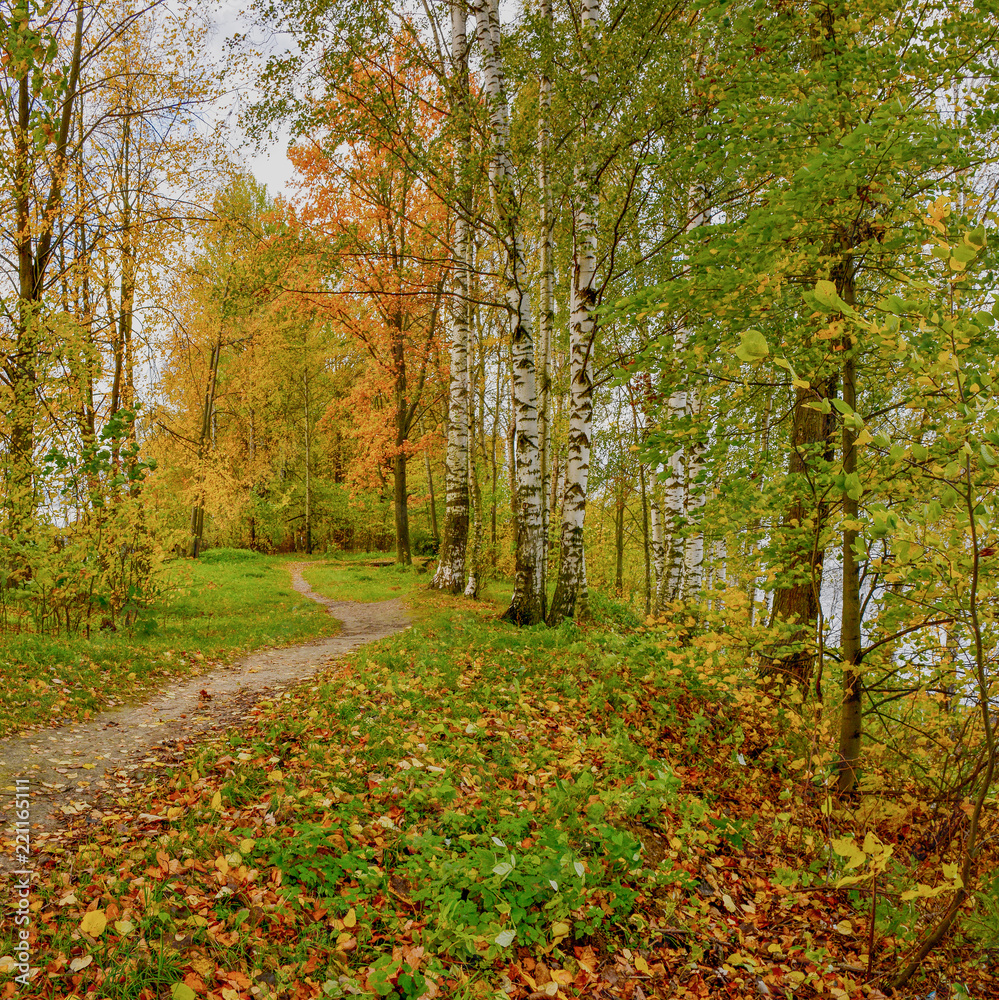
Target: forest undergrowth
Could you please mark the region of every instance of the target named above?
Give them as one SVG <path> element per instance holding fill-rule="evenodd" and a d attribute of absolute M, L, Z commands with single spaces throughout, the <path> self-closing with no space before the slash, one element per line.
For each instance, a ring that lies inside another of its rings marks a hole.
<path fill-rule="evenodd" d="M 890 979 L 949 900 L 968 806 L 934 802 L 886 752 L 867 760 L 867 793 L 843 802 L 833 798 L 832 740 L 817 706 L 772 702 L 732 660 L 721 636 L 680 624 L 642 623 L 616 602 L 594 595 L 597 623 L 518 629 L 498 621 L 498 607 L 412 587 L 412 571 L 361 566 L 308 571 L 312 587 L 340 599 L 345 587 L 372 599 L 406 593 L 417 620 L 411 629 L 350 655 L 317 679 L 256 706 L 239 731 L 196 748 L 94 823 L 82 821 L 68 832 L 62 848 L 38 858 L 38 882 L 32 905 L 41 973 L 20 989 L 7 974 L 0 996 L 125 1000 L 339 997 L 778 996 L 849 998 L 891 996 Z M 956 929 L 899 996 L 993 997 L 992 962 L 999 939 L 998 886 L 985 880 Z M 996 871 L 994 814 L 990 813 L 979 871 Z"/>

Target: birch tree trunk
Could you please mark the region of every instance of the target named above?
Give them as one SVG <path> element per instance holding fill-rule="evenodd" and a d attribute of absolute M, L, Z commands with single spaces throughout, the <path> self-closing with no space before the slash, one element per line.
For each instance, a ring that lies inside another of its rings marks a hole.
<path fill-rule="evenodd" d="M 663 614 L 667 603 L 667 541 L 664 511 L 664 499 L 659 488 L 653 487 L 650 505 L 651 535 L 651 556 L 655 586 L 655 592 L 651 604 L 651 614 L 658 616 Z"/>
<path fill-rule="evenodd" d="M 683 446 L 671 453 L 668 464 L 668 472 L 663 491 L 662 517 L 669 541 L 664 542 L 664 571 L 658 575 L 655 603 L 657 613 L 668 604 L 682 599 L 684 575 L 684 541 L 681 533 L 685 518 L 686 491 L 685 487 L 686 473 Z M 668 420 L 673 427 L 687 414 L 687 391 L 683 388 L 679 388 L 671 394 L 667 403 Z M 685 349 L 687 340 L 687 329 L 679 329 L 675 341 L 675 353 L 679 354 Z"/>
<path fill-rule="evenodd" d="M 843 561 L 841 647 L 843 666 L 843 698 L 841 708 L 838 772 L 838 792 L 843 796 L 855 788 L 862 743 L 863 727 L 862 704 L 863 684 L 860 667 L 862 640 L 862 610 L 860 586 L 860 568 L 854 548 L 858 535 L 854 526 L 858 519 L 859 495 L 846 486 L 842 498 L 844 520 L 842 557 Z M 848 335 L 844 340 L 843 387 L 842 398 L 852 412 L 856 407 L 856 348 Z M 857 474 L 856 430 L 844 419 L 842 431 L 843 472 L 848 481 Z M 840 283 L 842 299 L 851 307 L 856 303 L 851 261 L 847 260 L 843 267 L 844 276 Z"/>
<path fill-rule="evenodd" d="M 548 618 L 552 624 L 575 615 L 580 598 L 586 591 L 584 552 L 583 548 L 593 410 L 592 354 L 596 329 L 596 254 L 599 196 L 598 179 L 587 137 L 598 78 L 592 59 L 592 44 L 599 20 L 599 0 L 583 0 L 580 27 L 583 49 L 583 82 L 588 104 L 584 120 L 583 161 L 577 171 L 578 207 L 576 212 L 570 322 L 570 409 L 567 445 L 567 465 L 562 524 L 559 575 Z"/>
<path fill-rule="evenodd" d="M 463 596 L 473 599 L 477 598 L 480 582 L 480 563 L 482 528 L 481 505 L 481 492 L 477 471 L 476 446 L 475 380 L 477 376 L 481 385 L 482 373 L 477 370 L 481 360 L 482 349 L 481 342 L 481 331 L 478 322 L 471 322 L 470 327 L 469 360 L 468 368 L 469 380 L 468 388 L 469 410 L 467 461 L 467 480 L 473 513 L 472 536 L 469 549 L 467 580 Z M 477 309 L 472 315 L 477 318 Z"/>
<path fill-rule="evenodd" d="M 467 364 L 468 346 L 468 254 L 469 240 L 467 170 L 470 144 L 467 113 L 468 77 L 467 9 L 463 0 L 457 0 L 451 6 L 453 71 L 456 91 L 455 104 L 462 119 L 459 131 L 459 152 L 456 167 L 456 186 L 459 193 L 454 232 L 454 276 L 451 300 L 450 345 L 450 383 L 448 417 L 448 438 L 445 469 L 446 510 L 444 531 L 437 567 L 431 586 L 455 594 L 461 593 L 464 583 L 469 514 L 469 498 L 467 468 L 468 434 Z"/>
<path fill-rule="evenodd" d="M 491 143 L 490 179 L 494 212 L 504 251 L 503 283 L 511 329 L 511 355 L 513 378 L 515 435 L 514 450 L 517 553 L 514 592 L 504 618 L 524 626 L 539 623 L 545 619 L 545 595 L 543 587 L 543 523 L 536 381 L 530 294 L 511 159 L 509 145 L 509 110 L 505 93 L 500 48 L 500 27 L 498 0 L 475 0 L 472 6 L 476 21 L 477 36 L 483 55 L 485 93 L 489 103 L 489 127 Z"/>
<path fill-rule="evenodd" d="M 554 216 L 549 165 L 551 140 L 550 119 L 552 82 L 551 71 L 553 36 L 553 21 L 551 0 L 541 0 L 541 17 L 546 31 L 544 61 L 539 90 L 539 184 L 541 227 L 541 257 L 539 331 L 539 342 L 536 361 L 539 371 L 539 404 L 538 425 L 542 497 L 547 497 L 550 472 L 549 442 L 550 438 L 549 411 L 550 402 L 551 360 L 554 320 L 554 274 L 553 251 Z M 543 592 L 547 593 L 547 580 L 549 537 L 549 505 L 542 502 L 543 565 L 542 574 Z"/>
<path fill-rule="evenodd" d="M 702 471 L 704 447 L 701 442 L 695 441 L 676 449 L 670 458 L 665 490 L 664 516 L 670 527 L 670 538 L 667 551 L 664 593 L 660 594 L 657 587 L 657 602 L 688 601 L 695 599 L 702 586 L 704 555 L 703 529 L 699 522 L 699 512 L 705 502 L 703 490 L 696 482 Z M 699 416 L 701 411 L 700 397 L 695 387 L 688 383 L 672 392 L 667 405 L 669 420 L 674 427 L 686 418 Z M 686 228 L 688 233 L 708 220 L 703 206 L 696 203 L 705 201 L 703 189 L 693 185 L 688 195 L 688 208 L 695 209 Z M 692 334 L 687 320 L 677 331 L 675 337 L 675 353 L 680 354 L 686 349 Z"/>

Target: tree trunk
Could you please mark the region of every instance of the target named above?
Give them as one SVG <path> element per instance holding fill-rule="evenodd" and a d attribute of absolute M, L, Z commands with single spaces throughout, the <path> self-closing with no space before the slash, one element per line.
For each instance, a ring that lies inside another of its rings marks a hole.
<path fill-rule="evenodd" d="M 663 614 L 668 603 L 667 540 L 663 499 L 654 485 L 650 501 L 651 537 L 651 552 L 653 575 L 655 586 L 654 596 L 651 602 L 651 614 L 658 616 Z"/>
<path fill-rule="evenodd" d="M 838 770 L 838 790 L 841 795 L 849 793 L 855 787 L 862 740 L 862 680 L 859 669 L 861 645 L 861 623 L 860 569 L 854 548 L 858 532 L 850 525 L 857 524 L 860 489 L 857 479 L 856 431 L 845 416 L 842 431 L 843 469 L 846 479 L 842 502 L 845 527 L 843 531 L 843 557 L 841 649 L 843 664 L 843 691 Z M 853 411 L 856 406 L 856 382 L 855 347 L 849 335 L 844 340 L 843 388 L 842 399 Z M 846 275 L 841 294 L 847 305 L 853 306 L 855 298 L 850 261 L 845 262 Z"/>
<path fill-rule="evenodd" d="M 790 641 L 803 644 L 803 648 L 779 658 L 765 659 L 760 666 L 761 675 L 784 684 L 795 683 L 803 689 L 807 688 L 814 668 L 814 651 L 808 646 L 813 641 L 819 610 L 819 596 L 824 552 L 819 542 L 828 511 L 826 503 L 810 493 L 807 473 L 814 471 L 817 460 L 828 460 L 834 422 L 832 417 L 809 407 L 809 403 L 831 398 L 835 391 L 835 377 L 823 379 L 808 388 L 797 388 L 792 423 L 792 436 L 789 469 L 789 484 L 794 498 L 785 515 L 784 526 L 791 549 L 786 560 L 791 581 L 775 591 L 770 621 L 781 619 L 799 625 Z"/>
<path fill-rule="evenodd" d="M 544 549 L 542 535 L 543 522 L 534 349 L 531 327 L 531 300 L 519 218 L 519 200 L 516 193 L 509 146 L 509 111 L 504 90 L 498 0 L 475 0 L 473 7 L 484 66 L 485 90 L 489 104 L 489 127 L 491 143 L 490 177 L 495 217 L 504 247 L 504 290 L 511 331 L 511 355 L 514 397 L 516 495 L 515 500 L 517 549 L 514 593 L 504 618 L 524 626 L 545 621 L 545 595 L 542 583 Z"/>
<path fill-rule="evenodd" d="M 476 352 L 481 353 L 481 338 L 477 322 L 470 322 L 469 327 L 469 362 L 468 366 L 469 380 L 468 392 L 469 404 L 468 419 L 467 480 L 472 509 L 472 534 L 467 563 L 467 580 L 464 591 L 464 596 L 473 599 L 478 597 L 482 529 L 481 508 L 481 493 L 478 480 L 476 458 L 476 416 L 475 412 L 476 386 L 475 378 L 476 370 Z"/>
<path fill-rule="evenodd" d="M 407 462 L 405 453 L 400 447 L 393 460 L 394 500 L 394 515 L 396 539 L 397 562 L 404 565 L 412 564 L 409 531 L 407 483 Z"/>
<path fill-rule="evenodd" d="M 598 179 L 591 152 L 586 145 L 588 123 L 584 117 L 583 161 L 577 169 L 579 199 L 574 229 L 575 243 L 571 294 L 572 306 L 570 321 L 570 411 L 567 444 L 567 463 L 558 580 L 548 617 L 549 622 L 556 624 L 564 618 L 575 616 L 581 592 L 585 590 L 584 532 L 593 413 L 592 354 L 596 332 L 596 255 L 599 197 Z M 583 48 L 584 87 L 588 98 L 587 117 L 591 114 L 598 80 L 592 57 L 592 43 L 599 21 L 599 0 L 582 0 L 580 31 Z"/>
<path fill-rule="evenodd" d="M 467 10 L 463 0 L 456 0 L 451 7 L 453 77 L 456 91 L 454 104 L 462 118 L 459 128 L 459 152 L 455 169 L 458 198 L 454 230 L 454 274 L 451 301 L 450 348 L 450 386 L 448 416 L 448 439 L 445 470 L 446 508 L 444 534 L 431 587 L 455 594 L 461 593 L 464 583 L 469 514 L 469 499 L 467 470 L 468 430 L 468 317 L 469 203 L 466 174 L 468 168 L 469 144 L 467 96 L 468 92 L 468 47 L 466 29 Z"/>
<path fill-rule="evenodd" d="M 407 388 L 404 334 L 400 326 L 396 331 L 394 366 L 395 370 L 394 397 L 396 417 L 396 445 L 393 460 L 394 500 L 394 514 L 396 541 L 397 563 L 410 566 L 412 560 L 410 543 L 408 509 L 407 464 L 406 446 L 408 435 L 409 408 L 407 400 Z"/>
<path fill-rule="evenodd" d="M 306 551 L 307 555 L 312 555 L 312 515 L 311 492 L 311 426 L 310 399 L 308 373 L 303 376 L 303 381 L 305 412 L 305 517 L 306 539 Z"/>
<path fill-rule="evenodd" d="M 18 280 L 14 348 L 3 361 L 4 374 L 11 389 L 7 480 L 5 492 L 9 535 L 16 539 L 32 527 L 36 505 L 34 466 L 37 368 L 42 347 L 40 308 L 46 270 L 50 262 L 55 221 L 62 202 L 64 182 L 69 173 L 68 149 L 74 110 L 79 97 L 85 5 L 78 3 L 69 73 L 57 133 L 50 137 L 53 141 L 51 184 L 43 204 L 37 199 L 33 210 L 32 197 L 38 191 L 33 161 L 35 140 L 32 129 L 30 63 L 24 62 L 23 73 L 10 93 L 16 93 L 16 107 L 7 106 L 8 123 L 13 133 L 14 215 L 18 264 Z M 33 217 L 39 217 L 41 228 L 33 238 Z M 14 576 L 25 576 L 30 572 L 25 565 Z M 28 29 L 28 23 L 16 26 L 22 31 Z"/>
<path fill-rule="evenodd" d="M 642 519 L 644 562 L 645 606 L 646 617 L 651 613 L 652 597 L 651 559 L 648 498 L 644 463 L 639 463 L 639 474 L 640 496 L 642 507 Z"/>
<path fill-rule="evenodd" d="M 441 540 L 439 534 L 434 483 L 432 472 L 432 466 L 428 448 L 424 446 L 425 469 L 428 481 L 429 505 L 431 532 L 434 543 L 439 549 Z M 424 433 L 421 417 L 419 428 L 422 439 Z"/>
<path fill-rule="evenodd" d="M 546 48 L 543 56 L 544 68 L 541 74 L 539 96 L 539 187 L 541 226 L 541 258 L 538 356 L 536 361 L 539 371 L 539 405 L 538 426 L 542 498 L 547 497 L 550 469 L 550 433 L 549 418 L 552 344 L 554 323 L 554 257 L 553 253 L 554 217 L 549 165 L 551 138 L 550 121 L 554 32 L 551 0 L 541 0 L 540 9 Z M 549 531 L 549 508 L 547 503 L 542 503 L 542 531 L 544 551 L 542 566 L 542 589 L 547 594 Z"/>
<path fill-rule="evenodd" d="M 615 595 L 619 598 L 623 596 L 624 537 L 625 513 L 624 490 L 622 481 L 621 490 L 616 499 L 615 518 L 615 551 L 616 555 L 615 572 Z"/>
<path fill-rule="evenodd" d="M 222 331 L 220 327 L 218 338 L 212 352 L 206 389 L 202 423 L 198 444 L 197 456 L 200 482 L 191 517 L 191 538 L 189 551 L 190 557 L 195 559 L 199 557 L 202 545 L 204 521 L 205 461 L 209 443 L 209 435 L 214 407 L 218 368 L 222 343 Z"/>

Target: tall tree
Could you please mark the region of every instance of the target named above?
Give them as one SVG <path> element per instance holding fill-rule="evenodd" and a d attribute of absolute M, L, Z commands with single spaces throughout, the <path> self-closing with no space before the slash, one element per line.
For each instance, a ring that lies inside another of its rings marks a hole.
<path fill-rule="evenodd" d="M 470 118 L 468 72 L 467 6 L 464 0 L 454 0 L 451 5 L 451 107 L 456 126 L 455 188 L 457 195 L 453 218 L 453 271 L 449 310 L 450 387 L 448 397 L 448 434 L 445 475 L 446 503 L 445 527 L 436 570 L 432 583 L 435 588 L 453 593 L 461 592 L 465 584 L 465 564 L 469 522 L 469 490 L 468 475 L 469 457 L 468 422 L 469 260 L 472 243 L 470 236 L 471 213 L 470 168 Z"/>
<path fill-rule="evenodd" d="M 498 0 L 476 0 L 470 5 L 476 20 L 477 37 L 483 56 L 484 87 L 489 109 L 490 186 L 495 223 L 503 250 L 502 283 L 511 339 L 515 434 L 514 442 L 516 559 L 514 593 L 504 617 L 518 624 L 529 625 L 544 621 L 546 598 L 543 587 L 543 561 L 546 557 L 542 530 L 543 520 L 536 381 L 529 276 L 524 247 L 523 224 L 510 144 L 510 111 L 505 88 L 505 73 L 501 50 L 501 29 Z"/>
<path fill-rule="evenodd" d="M 549 614 L 550 622 L 573 616 L 585 587 L 584 533 L 593 414 L 592 356 L 596 334 L 596 278 L 597 236 L 600 190 L 593 117 L 598 98 L 599 75 L 597 69 L 599 58 L 595 50 L 599 21 L 599 0 L 583 0 L 580 17 L 582 92 L 586 106 L 582 117 L 580 155 L 576 167 L 577 180 L 570 318 L 570 405 L 559 575 Z"/>

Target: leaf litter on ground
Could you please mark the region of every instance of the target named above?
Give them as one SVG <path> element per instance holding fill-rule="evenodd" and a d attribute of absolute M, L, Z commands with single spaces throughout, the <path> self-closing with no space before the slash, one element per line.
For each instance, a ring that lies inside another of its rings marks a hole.
<path fill-rule="evenodd" d="M 901 856 L 925 846 L 934 825 L 918 798 L 903 795 L 851 811 L 831 803 L 823 780 L 825 757 L 810 720 L 779 709 L 735 673 L 692 668 L 657 628 L 513 628 L 496 620 L 494 607 L 417 590 L 418 623 L 409 631 L 349 655 L 326 675 L 256 706 L 226 738 L 179 754 L 142 789 L 99 817 L 75 818 L 63 841 L 41 856 L 33 906 L 35 975 L 25 995 L 48 997 L 208 998 L 366 996 L 616 996 L 627 997 L 784 996 L 875 997 L 884 995 L 886 976 L 912 945 L 921 910 L 885 889 L 871 937 L 871 858 L 891 858 L 863 848 L 866 832 Z M 958 942 L 930 960 L 913 997 L 952 980 L 984 991 L 987 973 L 972 944 Z M 947 847 L 939 843 L 916 864 L 929 883 Z M 18 986 L 8 978 L 0 997 L 12 997 Z"/>

